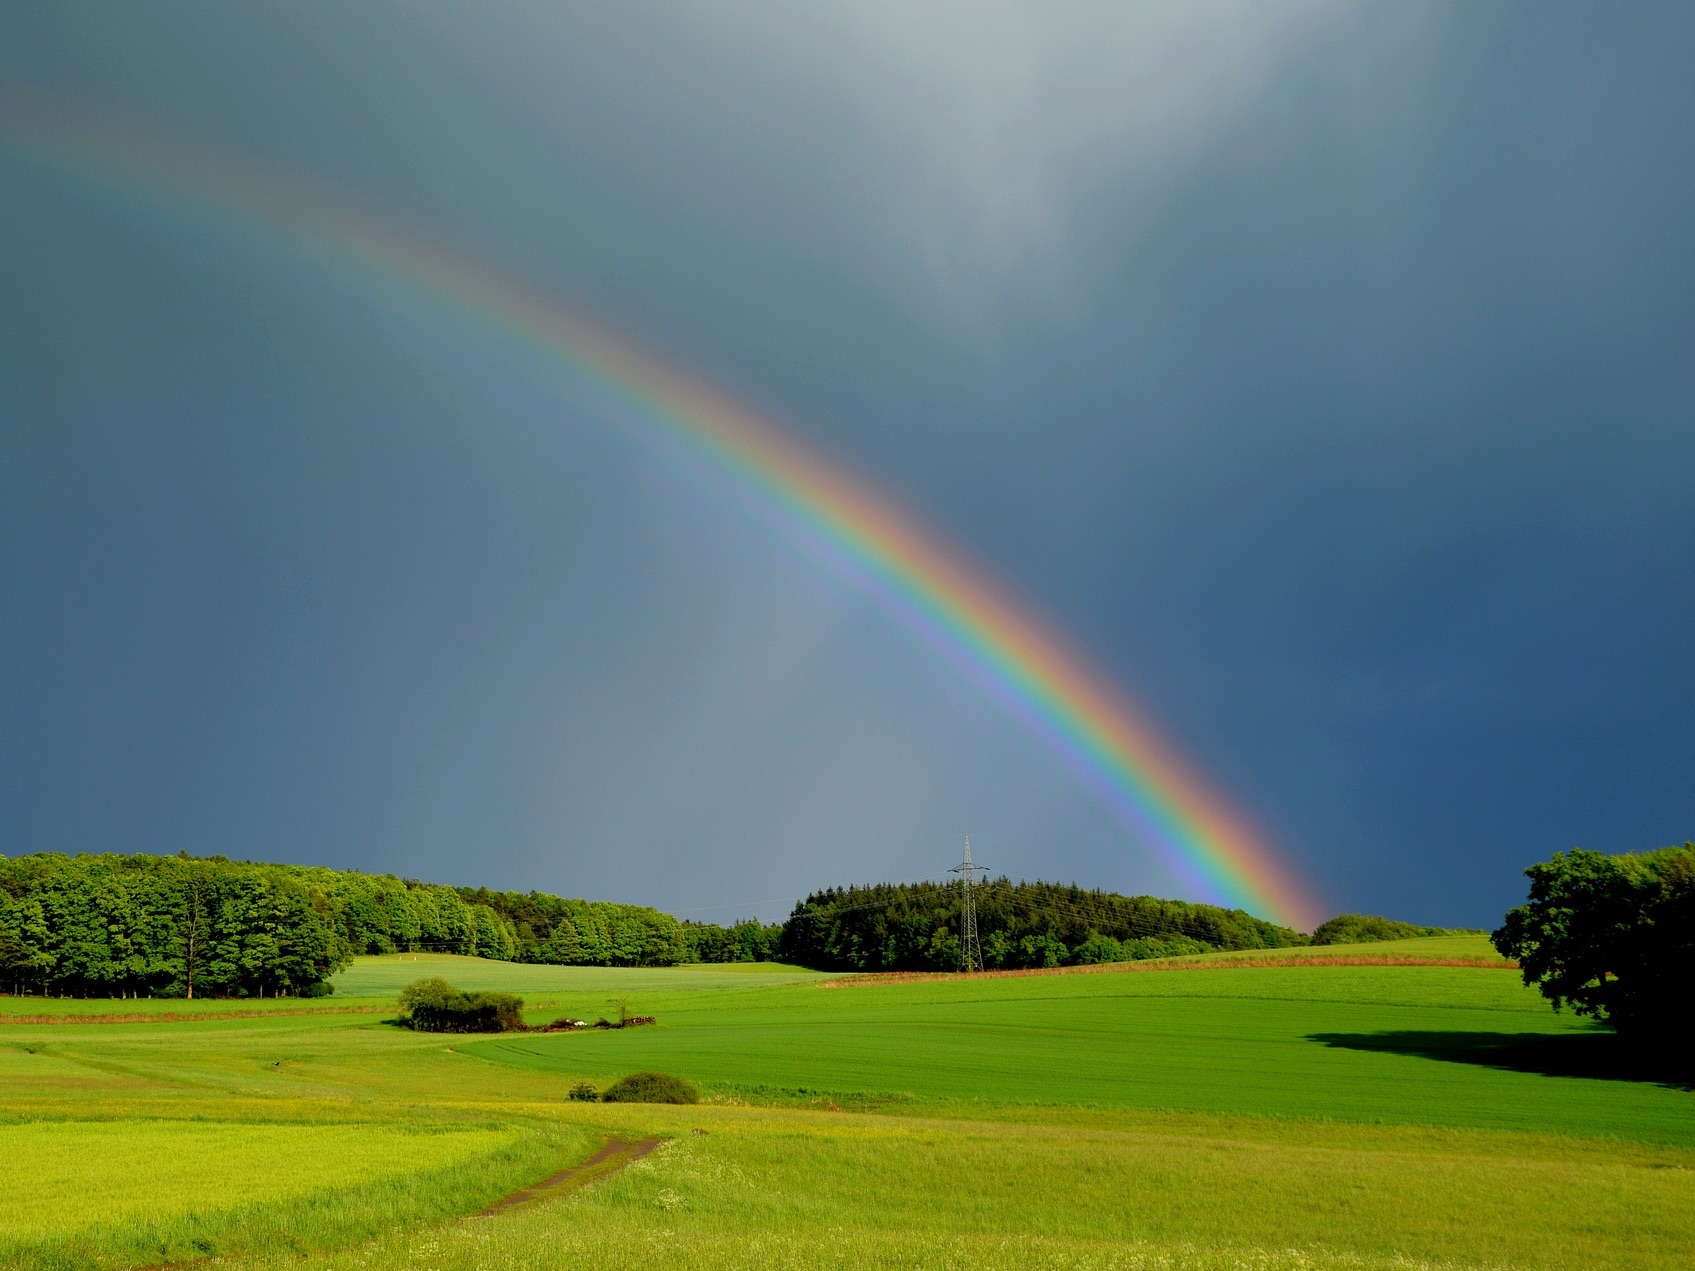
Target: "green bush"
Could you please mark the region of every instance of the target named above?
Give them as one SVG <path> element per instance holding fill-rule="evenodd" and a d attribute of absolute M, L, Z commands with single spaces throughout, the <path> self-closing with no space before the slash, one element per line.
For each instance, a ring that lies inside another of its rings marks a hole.
<path fill-rule="evenodd" d="M 426 977 L 408 984 L 399 994 L 399 1006 L 404 1017 L 417 1006 L 438 1007 L 444 1005 L 460 993 L 442 977 Z"/>
<path fill-rule="evenodd" d="M 1452 934 L 1447 929 L 1419 926 L 1374 915 L 1342 914 L 1323 923 L 1313 932 L 1312 945 L 1332 945 L 1376 942 Z"/>
<path fill-rule="evenodd" d="M 1094 933 L 1074 950 L 1071 961 L 1073 965 L 1089 965 L 1181 956 L 1212 951 L 1212 946 L 1181 935 L 1141 937 L 1121 941 L 1108 936 Z"/>
<path fill-rule="evenodd" d="M 1074 965 L 1088 965 L 1120 962 L 1126 960 L 1122 942 L 1112 937 L 1091 932 L 1086 940 L 1073 950 L 1071 960 Z"/>
<path fill-rule="evenodd" d="M 587 1081 L 579 1081 L 572 1085 L 568 1092 L 568 1098 L 574 1101 L 594 1102 L 600 1100 L 600 1095 L 596 1086 Z"/>
<path fill-rule="evenodd" d="M 1142 937 L 1124 941 L 1121 948 L 1123 960 L 1140 960 L 1175 957 L 1211 952 L 1212 946 L 1179 934 L 1166 936 Z"/>
<path fill-rule="evenodd" d="M 699 1102 L 698 1090 L 686 1080 L 658 1071 L 643 1071 L 630 1074 L 618 1080 L 600 1096 L 604 1102 L 690 1104 Z"/>
<path fill-rule="evenodd" d="M 334 993 L 334 987 L 332 983 L 325 981 L 306 985 L 299 990 L 299 996 L 305 998 L 319 998 L 329 996 Z"/>
<path fill-rule="evenodd" d="M 409 984 L 400 995 L 400 1025 L 420 1031 L 460 1033 L 495 1032 L 524 1029 L 521 998 L 513 994 L 481 991 L 461 992 L 440 977 L 429 977 Z"/>

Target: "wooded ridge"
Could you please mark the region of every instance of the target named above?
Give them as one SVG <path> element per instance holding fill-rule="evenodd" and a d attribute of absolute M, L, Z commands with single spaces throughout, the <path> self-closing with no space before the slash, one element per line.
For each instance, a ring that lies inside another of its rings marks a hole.
<path fill-rule="evenodd" d="M 426 951 L 563 965 L 662 966 L 691 962 L 787 961 L 827 970 L 952 970 L 958 966 L 959 887 L 934 883 L 888 884 L 814 892 L 781 924 L 684 922 L 651 907 L 429 884 L 410 879 L 317 867 L 177 856 L 44 853 L 0 860 L 0 991 L 69 996 L 257 997 L 322 995 L 333 975 L 360 954 Z M 1269 948 L 1305 943 L 1308 937 L 1237 910 L 1005 878 L 977 885 L 975 897 L 985 960 L 990 967 L 1076 965 L 1228 949 Z"/>

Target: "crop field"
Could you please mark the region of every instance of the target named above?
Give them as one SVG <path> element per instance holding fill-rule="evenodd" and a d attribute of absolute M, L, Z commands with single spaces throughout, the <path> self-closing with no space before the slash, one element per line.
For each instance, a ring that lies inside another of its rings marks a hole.
<path fill-rule="evenodd" d="M 846 980 L 775 966 L 616 970 L 520 966 L 424 956 L 363 959 L 338 979 L 335 996 L 262 1011 L 226 1001 L 137 1020 L 125 1004 L 6 999 L 0 1028 L 0 1263 L 30 1269 L 141 1266 L 215 1255 L 229 1269 L 721 1267 L 1682 1268 L 1695 1265 L 1695 1093 L 1665 1074 L 1619 1070 L 1598 1033 L 1549 1009 L 1500 965 L 1393 965 L 1393 959 L 1488 963 L 1482 941 L 1454 937 L 1351 949 L 1382 964 L 1244 966 L 1214 955 L 1172 966 L 1033 976 Z M 657 1016 L 657 1025 L 623 1030 L 477 1037 L 413 1034 L 388 1023 L 399 986 L 425 974 L 526 995 L 531 1023 L 628 1011 Z M 567 1089 L 651 1066 L 699 1084 L 704 1103 L 678 1107 L 570 1102 Z M 660 1140 L 651 1155 L 483 1219 L 470 1215 L 591 1155 L 607 1138 Z"/>

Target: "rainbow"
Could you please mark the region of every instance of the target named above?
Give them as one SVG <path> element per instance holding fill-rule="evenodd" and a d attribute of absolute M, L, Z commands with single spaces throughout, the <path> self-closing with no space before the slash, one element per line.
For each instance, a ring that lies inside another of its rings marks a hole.
<path fill-rule="evenodd" d="M 1120 823 L 1200 897 L 1304 928 L 1320 917 L 1313 896 L 1284 862 L 1182 762 L 1146 719 L 1055 634 L 956 553 L 856 477 L 727 395 L 537 290 L 353 204 L 345 195 L 151 135 L 27 102 L 0 102 L 0 149 L 113 194 L 198 220 L 213 219 L 313 260 L 339 278 L 402 293 L 409 303 L 431 304 L 599 385 L 649 425 L 728 473 L 791 526 L 849 569 L 883 603 L 1028 727 L 1108 806 Z"/>

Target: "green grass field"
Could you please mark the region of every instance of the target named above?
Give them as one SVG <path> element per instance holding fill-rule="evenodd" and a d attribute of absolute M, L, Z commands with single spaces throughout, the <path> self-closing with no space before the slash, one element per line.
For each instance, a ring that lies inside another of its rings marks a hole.
<path fill-rule="evenodd" d="M 752 966 L 631 971 L 517 966 L 438 957 L 364 959 L 338 979 L 336 996 L 279 1008 L 213 1002 L 135 1022 L 129 1004 L 5 999 L 0 1038 L 0 1263 L 35 1268 L 140 1266 L 216 1253 L 232 1268 L 816 1267 L 1365 1267 L 1680 1268 L 1695 1265 L 1695 1097 L 1686 1086 L 1613 1066 L 1604 1036 L 1548 1009 L 1511 971 L 1492 966 L 1347 965 L 1358 956 L 1488 961 L 1483 941 L 1448 938 L 1339 948 L 1340 965 L 1242 966 L 1212 954 L 1173 967 L 1062 975 L 834 982 L 802 969 Z M 468 1037 L 411 1034 L 384 1021 L 399 986 L 425 974 L 526 995 L 533 1024 L 561 1015 L 655 1014 L 658 1025 L 620 1031 Z M 663 1138 L 660 1150 L 615 1176 L 481 1220 L 465 1216 L 590 1154 L 607 1135 Z M 651 1065 L 691 1078 L 708 1101 L 688 1108 L 570 1103 L 567 1088 Z"/>
<path fill-rule="evenodd" d="M 498 990 L 523 994 L 537 1005 L 545 1001 L 580 1001 L 599 1008 L 609 996 L 660 991 L 692 991 L 820 980 L 828 977 L 818 972 L 773 963 L 697 964 L 666 968 L 569 967 L 503 963 L 445 954 L 408 954 L 360 959 L 334 979 L 335 996 L 324 1003 L 375 995 L 391 1003 L 405 985 L 425 976 L 441 976 L 464 990 Z"/>

